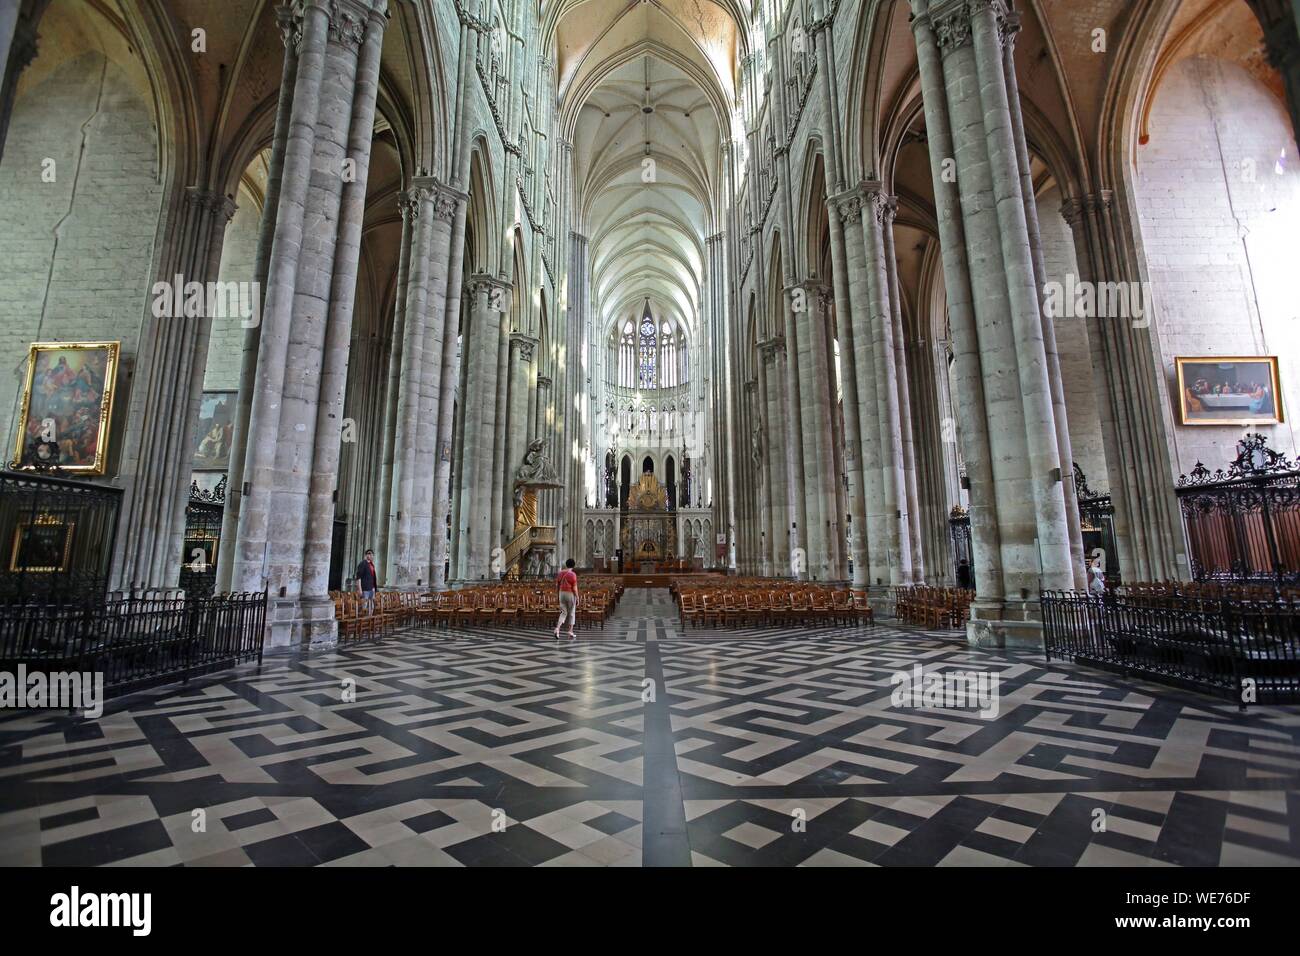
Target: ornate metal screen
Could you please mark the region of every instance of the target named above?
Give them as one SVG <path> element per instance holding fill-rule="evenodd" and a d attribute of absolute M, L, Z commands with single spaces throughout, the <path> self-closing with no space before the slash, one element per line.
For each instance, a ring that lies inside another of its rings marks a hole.
<path fill-rule="evenodd" d="M 212 596 L 215 586 L 217 562 L 227 485 L 225 475 L 211 491 L 199 488 L 196 481 L 191 484 L 190 499 L 186 509 L 186 526 L 181 558 L 179 586 L 184 589 L 187 597 L 198 598 Z"/>
<path fill-rule="evenodd" d="M 70 604 L 104 600 L 107 590 L 121 502 L 122 489 L 60 477 L 53 471 L 43 472 L 0 470 L 0 603 Z"/>
<path fill-rule="evenodd" d="M 1119 564 L 1114 531 L 1114 508 L 1111 495 L 1106 492 L 1094 492 L 1089 486 L 1087 477 L 1076 462 L 1074 468 L 1074 477 L 1085 557 L 1090 558 L 1098 548 L 1103 552 L 1105 577 L 1108 585 L 1113 587 L 1120 582 Z"/>
<path fill-rule="evenodd" d="M 1269 448 L 1263 435 L 1251 434 L 1238 443 L 1238 456 L 1227 468 L 1212 472 L 1199 461 L 1190 475 L 1180 476 L 1176 489 L 1186 530 L 1191 574 L 1195 580 L 1251 580 L 1300 584 L 1300 464 Z"/>

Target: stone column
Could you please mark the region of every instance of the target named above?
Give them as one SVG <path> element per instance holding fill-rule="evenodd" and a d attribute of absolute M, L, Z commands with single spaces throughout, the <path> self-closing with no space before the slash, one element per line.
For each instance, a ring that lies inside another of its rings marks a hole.
<path fill-rule="evenodd" d="M 495 382 L 495 399 L 489 401 L 490 412 L 485 414 L 483 437 L 491 439 L 492 463 L 488 487 L 492 496 L 492 514 L 490 550 L 504 546 L 511 522 L 509 515 L 512 508 L 512 498 L 506 478 L 508 467 L 507 456 L 510 437 L 509 395 L 511 342 L 511 313 L 507 312 L 503 318 L 497 348 Z M 511 294 L 517 294 L 519 290 L 513 289 Z"/>
<path fill-rule="evenodd" d="M 854 345 L 854 335 L 848 261 L 845 245 L 846 235 L 857 231 L 862 209 L 861 197 L 845 196 L 829 202 L 833 280 L 836 302 L 836 335 L 839 345 L 842 388 L 844 461 L 848 480 L 847 499 L 848 508 L 846 533 L 850 540 L 853 587 L 859 590 L 868 588 L 872 579 L 867 543 L 866 492 L 867 475 L 863 465 L 860 419 L 860 407 Z"/>
<path fill-rule="evenodd" d="M 926 581 L 926 568 L 922 541 L 920 497 L 918 493 L 917 456 L 914 438 L 913 409 L 907 358 L 907 344 L 902 311 L 894 228 L 898 205 L 897 197 L 886 197 L 882 207 L 883 223 L 884 256 L 888 283 L 900 421 L 900 436 L 904 495 L 899 496 L 905 501 L 911 547 L 913 580 L 918 583 Z"/>
<path fill-rule="evenodd" d="M 1172 483 L 1176 459 L 1170 440 L 1171 429 L 1166 422 L 1168 403 L 1163 374 L 1156 361 L 1151 325 L 1116 316 L 1093 319 L 1088 331 L 1110 490 L 1115 510 L 1114 527 L 1122 578 L 1135 582 L 1189 578 L 1182 520 Z M 1062 213 L 1073 230 L 1081 281 L 1096 283 L 1121 280 L 1138 274 L 1127 270 L 1120 231 L 1113 215 L 1113 192 L 1105 190 L 1064 201 Z"/>
<path fill-rule="evenodd" d="M 894 331 L 884 237 L 889 199 L 878 182 L 866 182 L 862 187 L 868 204 L 862 215 L 867 303 L 873 360 L 881 467 L 883 476 L 885 545 L 888 552 L 890 585 L 905 586 L 912 583 L 911 539 L 903 461 L 902 429 Z"/>
<path fill-rule="evenodd" d="M 268 179 L 257 243 L 254 277 L 259 289 L 258 321 L 245 331 L 238 394 L 232 432 L 232 445 L 227 478 L 227 490 L 220 540 L 225 543 L 218 554 L 216 591 L 230 591 L 232 584 L 236 540 L 243 497 L 249 428 L 271 255 L 276 233 L 290 123 L 292 118 L 298 63 L 298 45 L 300 22 L 287 4 L 280 4 L 275 11 L 284 50 L 281 82 L 268 171 Z"/>
<path fill-rule="evenodd" d="M 1042 309 L 1048 278 L 1039 223 L 1032 168 L 1025 131 L 1014 58 L 1014 41 L 1021 28 L 1020 14 L 1008 9 L 998 21 L 1002 48 L 1002 61 L 1013 145 L 1016 156 L 1035 286 L 1038 292 L 1039 310 L 1049 391 L 1055 423 L 1058 458 L 1061 464 L 1061 480 L 1069 542 L 1074 587 L 1081 590 L 1088 587 L 1081 535 L 1081 526 L 1073 477 L 1073 451 L 1069 432 L 1064 389 L 1057 346 L 1054 320 Z"/>
<path fill-rule="evenodd" d="M 344 0 L 329 3 L 313 0 L 300 7 L 299 61 L 270 271 L 246 459 L 246 494 L 240 518 L 233 582 L 239 590 L 255 590 L 268 584 L 273 594 L 267 620 L 272 644 L 333 640 L 335 633 L 332 606 L 320 604 L 315 568 L 305 568 L 309 539 L 315 465 L 326 446 L 338 447 L 337 417 L 322 409 L 323 388 L 341 387 L 347 371 L 335 363 L 349 338 L 338 330 L 351 308 L 335 309 L 335 294 L 350 283 L 360 242 L 338 232 L 341 216 L 353 216 L 343 208 L 344 184 L 365 190 L 378 61 L 386 4 Z M 316 479 L 317 516 L 321 505 L 320 479 Z M 340 287 L 333 285 L 337 268 L 345 274 Z M 349 155 L 356 143 L 362 143 L 363 155 Z M 322 475 L 335 467 L 323 459 Z M 370 130 L 358 129 L 371 116 Z"/>
<path fill-rule="evenodd" d="M 913 13 L 912 26 L 917 48 L 938 226 L 957 383 L 963 394 L 961 439 L 970 485 L 970 512 L 977 593 L 971 616 L 989 624 L 972 622 L 967 634 L 973 639 L 985 639 L 1001 615 L 1003 594 L 1002 553 L 984 389 L 979 336 L 976 323 L 959 186 L 948 173 L 955 156 L 951 121 L 946 103 L 943 67 L 927 0 L 912 0 Z"/>
<path fill-rule="evenodd" d="M 807 279 L 795 288 L 803 308 L 795 310 L 803 319 L 799 342 L 801 384 L 800 429 L 805 438 L 805 459 L 807 463 L 808 525 L 806 538 L 809 554 L 809 575 L 817 580 L 826 581 L 836 578 L 832 526 L 835 522 L 835 476 L 833 468 L 832 433 L 832 409 L 834 397 L 834 375 L 827 362 L 826 311 L 831 292 L 822 282 Z"/>
<path fill-rule="evenodd" d="M 466 406 L 464 416 L 462 449 L 464 461 L 461 471 L 463 500 L 469 505 L 462 514 L 461 549 L 466 561 L 465 577 L 474 582 L 495 576 L 491 566 L 493 548 L 499 547 L 498 525 L 493 522 L 493 510 L 500 499 L 493 481 L 494 455 L 494 436 L 497 431 L 498 358 L 501 344 L 508 341 L 508 330 L 504 330 L 504 312 L 508 305 L 510 286 L 491 276 L 475 275 L 470 285 L 473 302 L 467 346 L 467 376 L 464 388 Z"/>
<path fill-rule="evenodd" d="M 457 392 L 460 384 L 460 363 L 457 344 L 461 329 L 464 253 L 468 196 L 464 193 L 448 191 L 447 198 L 455 203 L 454 217 L 446 260 L 449 268 L 446 286 L 440 374 L 439 378 L 436 459 L 434 467 L 433 500 L 429 580 L 434 589 L 444 588 L 451 557 L 448 539 L 451 509 L 451 474 Z"/>
<path fill-rule="evenodd" d="M 430 185 L 432 200 L 429 210 L 432 217 L 424 299 L 424 332 L 420 347 L 421 357 L 419 372 L 419 408 L 415 431 L 415 448 L 410 521 L 410 564 L 404 586 L 424 589 L 431 578 L 435 486 L 438 463 L 438 449 L 447 318 L 447 288 L 453 227 L 459 207 L 467 197 L 443 183 L 435 181 Z"/>
<path fill-rule="evenodd" d="M 528 414 L 529 400 L 533 391 L 532 384 L 536 374 L 534 362 L 539 343 L 536 337 L 513 331 L 509 338 L 508 395 L 505 415 L 498 422 L 498 430 L 506 433 L 505 465 L 500 474 L 501 483 L 509 497 L 508 508 L 504 504 L 500 524 L 504 544 L 513 533 L 513 498 L 512 481 L 515 470 L 520 466 L 528 443 L 534 438 Z"/>
<path fill-rule="evenodd" d="M 344 399 L 352 340 L 352 325 L 376 105 L 383 34 L 387 19 L 382 9 L 367 12 L 356 60 L 351 119 L 346 142 L 346 155 L 354 164 L 353 175 L 345 180 L 338 213 L 336 243 L 317 399 L 315 430 L 302 557 L 302 586 L 299 617 L 308 621 L 329 623 L 311 625 L 306 635 L 314 640 L 320 635 L 336 636 L 329 582 Z M 358 42 L 358 37 L 345 26 L 340 32 L 344 45 Z"/>
<path fill-rule="evenodd" d="M 382 445 L 375 511 L 378 517 L 379 527 L 374 549 L 384 565 L 377 568 L 381 584 L 397 580 L 392 574 L 398 504 L 394 476 L 398 455 L 396 444 L 402 391 L 406 330 L 406 311 L 411 253 L 418 231 L 419 202 L 409 191 L 403 191 L 398 196 L 397 202 L 402 223 L 395 291 L 395 305 L 384 397 L 382 424 Z"/>
<path fill-rule="evenodd" d="M 136 386 L 131 396 L 130 420 L 135 424 L 120 462 L 119 481 L 126 487 L 113 565 L 115 590 L 176 587 L 179 572 L 190 483 L 193 441 L 201 397 L 204 367 L 213 317 L 185 318 L 149 315 L 147 336 L 142 337 L 135 373 Z M 181 218 L 172 240 L 161 280 L 173 285 L 178 275 L 184 284 L 213 282 L 218 276 L 225 230 L 237 207 L 229 198 L 194 186 L 185 191 Z"/>
<path fill-rule="evenodd" d="M 861 461 L 865 517 L 865 528 L 855 528 L 855 534 L 866 531 L 867 582 L 878 600 L 898 572 L 892 569 L 898 565 L 897 504 L 889 500 L 886 484 L 877 390 L 880 382 L 875 370 L 875 352 L 871 319 L 871 294 L 867 276 L 868 269 L 864 244 L 865 226 L 863 220 L 874 216 L 869 199 L 860 188 L 838 196 L 841 218 L 845 223 L 844 240 L 853 354 L 852 368 L 855 376 L 858 425 L 857 446 Z M 895 534 L 890 534 L 891 523 Z"/>
<path fill-rule="evenodd" d="M 391 499 L 392 519 L 385 582 L 404 589 L 413 585 L 424 558 L 419 546 L 419 525 L 421 518 L 416 506 L 419 465 L 417 458 L 426 357 L 424 347 L 428 322 L 428 279 L 434 223 L 433 209 L 437 182 L 426 176 L 417 180 L 402 199 L 409 218 L 411 239 L 404 293 L 402 355 L 397 397 Z"/>

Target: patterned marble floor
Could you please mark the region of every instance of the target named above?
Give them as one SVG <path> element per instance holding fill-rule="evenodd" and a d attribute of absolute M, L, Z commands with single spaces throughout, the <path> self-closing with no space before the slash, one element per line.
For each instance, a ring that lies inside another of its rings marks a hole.
<path fill-rule="evenodd" d="M 166 865 L 1294 865 L 1300 861 L 1300 708 L 1260 708 L 1245 714 L 1212 699 L 1060 665 L 1030 655 L 975 652 L 955 637 L 893 627 L 681 632 L 666 592 L 630 591 L 607 626 L 558 645 L 546 633 L 413 631 L 313 655 L 268 657 L 265 666 L 122 700 L 97 721 L 28 714 L 0 718 L 0 865 L 133 864 Z M 895 676 L 918 666 L 929 672 L 979 671 L 999 677 L 998 715 L 989 720 L 970 709 L 927 710 L 891 701 Z"/>

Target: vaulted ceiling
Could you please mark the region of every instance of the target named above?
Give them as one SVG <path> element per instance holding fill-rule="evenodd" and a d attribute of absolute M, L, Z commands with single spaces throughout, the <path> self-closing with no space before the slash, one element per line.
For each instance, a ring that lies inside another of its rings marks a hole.
<path fill-rule="evenodd" d="M 551 11 L 563 121 L 572 144 L 577 202 L 575 225 L 589 238 L 593 294 L 604 326 L 639 313 L 648 297 L 656 313 L 674 316 L 689 330 L 695 330 L 701 301 L 706 237 L 716 230 L 715 212 L 719 207 L 721 142 L 733 112 L 735 65 L 743 35 L 727 5 L 704 0 L 663 0 L 630 2 L 555 0 Z"/>

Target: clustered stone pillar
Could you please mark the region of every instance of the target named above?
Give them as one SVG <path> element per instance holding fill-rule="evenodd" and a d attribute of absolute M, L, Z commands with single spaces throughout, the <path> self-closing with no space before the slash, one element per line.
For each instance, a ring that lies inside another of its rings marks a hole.
<path fill-rule="evenodd" d="M 494 508 L 499 507 L 500 494 L 495 480 L 494 437 L 499 431 L 497 422 L 499 357 L 501 349 L 509 343 L 504 314 L 509 304 L 510 286 L 493 276 L 480 274 L 473 277 L 468 285 L 470 320 L 464 347 L 466 352 L 460 493 L 462 501 L 459 531 L 458 573 L 463 580 L 478 581 L 496 577 L 502 568 L 492 569 L 492 550 L 500 546 L 499 525 L 494 522 Z"/>
<path fill-rule="evenodd" d="M 169 314 L 148 316 L 148 334 L 142 338 L 129 417 L 140 426 L 131 431 L 118 474 L 127 490 L 123 502 L 120 533 L 117 543 L 115 588 L 125 590 L 174 587 L 178 579 L 190 482 L 191 452 L 199 410 L 211 325 L 210 316 L 175 318 Z M 183 213 L 162 271 L 162 281 L 172 285 L 178 275 L 185 285 L 217 280 L 225 230 L 237 208 L 229 198 L 198 187 L 186 189 Z"/>
<path fill-rule="evenodd" d="M 308 0 L 293 7 L 290 39 L 296 54 L 292 95 L 250 414 L 232 585 L 242 591 L 270 590 L 268 625 L 271 645 L 336 640 L 337 626 L 325 586 L 329 560 L 328 529 L 333 519 L 337 459 L 360 234 L 360 221 L 368 175 L 381 44 L 386 21 L 386 0 Z"/>
<path fill-rule="evenodd" d="M 260 341 L 271 255 L 275 236 L 290 122 L 293 114 L 294 91 L 298 65 L 298 22 L 289 4 L 280 4 L 275 10 L 278 26 L 285 49 L 263 210 L 255 255 L 254 278 L 259 291 L 258 318 L 245 332 L 241 362 L 239 388 L 232 430 L 232 448 L 227 476 L 227 489 L 220 541 L 235 542 L 242 505 L 248 433 Z M 235 548 L 225 546 L 218 555 L 216 590 L 222 592 L 232 589 Z"/>
<path fill-rule="evenodd" d="M 444 386 L 444 377 L 450 378 L 446 365 L 448 311 L 447 304 L 449 256 L 452 247 L 453 229 L 465 196 L 431 177 L 417 177 L 402 199 L 410 248 L 404 249 L 400 261 L 407 263 L 404 278 L 400 376 L 396 405 L 390 520 L 393 524 L 388 547 L 389 584 L 404 589 L 422 587 L 430 583 L 435 539 L 446 532 L 437 527 L 439 519 L 445 523 L 445 513 L 433 506 L 442 442 L 450 443 L 451 422 L 445 404 L 454 401 L 453 393 Z"/>
<path fill-rule="evenodd" d="M 1098 317 L 1090 322 L 1088 340 L 1096 381 L 1098 408 L 1114 512 L 1114 539 L 1123 573 L 1134 580 L 1186 579 L 1189 573 L 1182 519 L 1170 478 L 1176 471 L 1175 458 L 1164 420 L 1166 397 L 1162 373 L 1155 362 L 1151 324 L 1116 315 Z M 1127 271 L 1121 228 L 1114 215 L 1114 194 L 1108 189 L 1064 201 L 1061 212 L 1073 231 L 1081 282 L 1098 283 L 1138 277 Z"/>
<path fill-rule="evenodd" d="M 800 430 L 804 436 L 805 481 L 808 505 L 807 514 L 808 569 L 810 577 L 821 581 L 842 579 L 845 574 L 837 541 L 838 527 L 833 422 L 836 401 L 834 375 L 831 365 L 831 347 L 827 329 L 831 294 L 826 284 L 809 279 L 795 288 L 796 313 L 801 319 L 798 330 L 798 351 L 801 386 L 799 411 Z"/>
<path fill-rule="evenodd" d="M 967 634 L 981 645 L 1040 642 L 1039 588 L 1070 588 L 1076 584 L 1067 498 L 1058 428 L 1065 428 L 1064 411 L 1054 405 L 1034 259 L 1007 77 L 1013 65 L 1004 52 L 1014 27 L 1004 0 L 911 0 L 950 310 L 950 320 L 958 367 L 960 430 L 971 480 L 972 524 L 978 593 Z"/>

